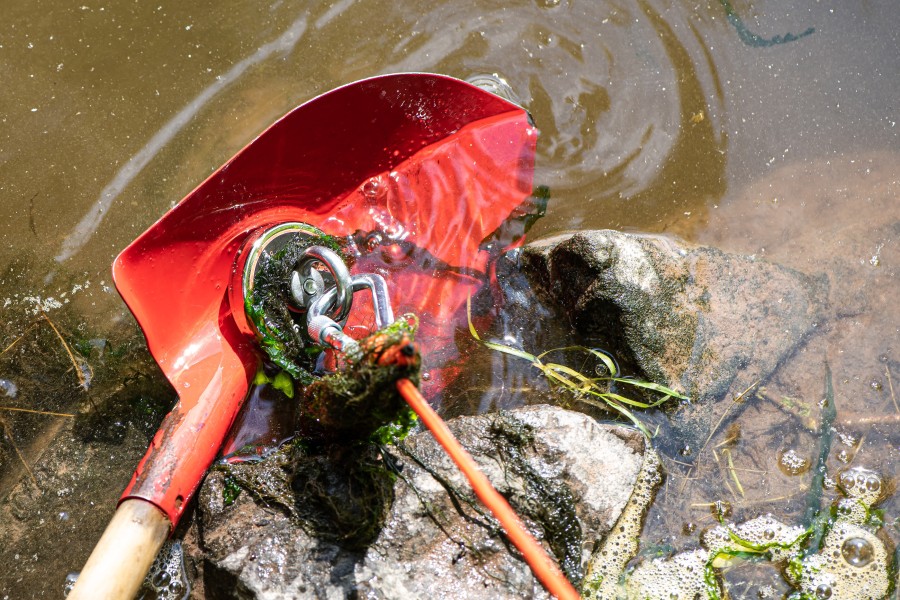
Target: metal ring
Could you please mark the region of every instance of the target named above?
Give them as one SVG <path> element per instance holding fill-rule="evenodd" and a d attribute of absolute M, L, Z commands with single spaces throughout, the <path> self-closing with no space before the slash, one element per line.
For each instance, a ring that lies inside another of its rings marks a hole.
<path fill-rule="evenodd" d="M 295 239 L 320 238 L 324 233 L 308 224 L 296 222 L 286 222 L 267 228 L 260 228 L 250 233 L 235 261 L 235 273 L 229 289 L 230 301 L 237 326 L 245 333 L 262 337 L 267 330 L 264 315 L 258 314 L 248 314 L 247 303 L 253 300 L 258 281 L 259 271 L 258 267 L 264 261 L 268 260 Z"/>
<path fill-rule="evenodd" d="M 339 254 L 324 246 L 311 246 L 303 251 L 295 269 L 299 271 L 310 261 L 320 262 L 330 271 L 335 281 L 335 300 L 326 310 L 326 315 L 332 319 L 339 322 L 344 320 L 348 316 L 352 306 L 353 294 L 353 289 L 350 272 Z"/>

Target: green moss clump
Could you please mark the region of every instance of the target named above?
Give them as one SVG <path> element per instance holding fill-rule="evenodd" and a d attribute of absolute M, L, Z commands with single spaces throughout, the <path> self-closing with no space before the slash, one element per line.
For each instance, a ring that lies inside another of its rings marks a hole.
<path fill-rule="evenodd" d="M 417 323 L 414 317 L 404 316 L 393 324 L 360 340 L 360 354 L 354 357 L 348 357 L 346 365 L 337 372 L 318 379 L 302 390 L 298 429 L 304 437 L 349 440 L 372 440 L 381 443 L 388 443 L 406 434 L 415 422 L 415 417 L 410 411 L 396 388 L 397 381 L 405 377 L 418 385 L 421 360 L 414 338 Z"/>
<path fill-rule="evenodd" d="M 312 374 L 316 358 L 322 349 L 308 342 L 300 332 L 305 330 L 305 322 L 297 322 L 289 307 L 293 302 L 289 284 L 292 272 L 306 249 L 313 246 L 325 246 L 339 253 L 346 261 L 348 257 L 342 250 L 342 241 L 338 238 L 323 233 L 317 236 L 296 236 L 267 260 L 262 260 L 258 263 L 253 289 L 245 299 L 245 310 L 248 317 L 256 326 L 261 335 L 260 345 L 272 361 L 303 385 L 308 385 L 314 381 Z"/>

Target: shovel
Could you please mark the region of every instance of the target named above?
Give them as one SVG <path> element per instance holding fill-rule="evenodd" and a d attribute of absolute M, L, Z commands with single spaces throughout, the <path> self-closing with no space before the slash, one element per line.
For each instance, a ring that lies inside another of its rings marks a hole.
<path fill-rule="evenodd" d="M 120 254 L 112 267 L 116 286 L 144 332 L 150 351 L 179 395 L 179 401 L 163 422 L 120 500 L 119 507 L 70 592 L 69 599 L 133 599 L 158 550 L 179 521 L 239 411 L 262 357 L 247 319 L 238 281 L 251 265 L 254 243 L 271 228 L 289 222 L 306 223 L 332 236 L 351 236 L 372 251 L 363 253 L 355 268 L 383 274 L 387 281 L 392 305 L 401 312 L 415 312 L 420 318 L 419 336 L 424 356 L 452 357 L 453 337 L 465 299 L 488 281 L 488 253 L 481 245 L 530 194 L 536 131 L 524 109 L 477 87 L 449 77 L 429 74 L 395 74 L 359 81 L 321 95 L 286 114 L 222 166 Z M 427 396 L 439 390 L 454 373 L 433 368 L 423 390 Z"/>

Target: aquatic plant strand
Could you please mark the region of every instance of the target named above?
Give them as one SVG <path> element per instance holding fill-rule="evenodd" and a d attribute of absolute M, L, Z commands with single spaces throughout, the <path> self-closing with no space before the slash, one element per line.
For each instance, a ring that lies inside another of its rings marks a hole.
<path fill-rule="evenodd" d="M 810 35 L 815 32 L 815 28 L 810 27 L 799 34 L 788 33 L 783 35 L 776 35 L 770 38 L 766 38 L 750 31 L 743 22 L 743 21 L 731 4 L 729 0 L 719 0 L 725 10 L 727 20 L 734 28 L 743 43 L 750 46 L 763 48 L 795 41 Z"/>
<path fill-rule="evenodd" d="M 467 313 L 469 330 L 472 337 L 486 347 L 493 350 L 528 361 L 536 368 L 552 383 L 559 384 L 576 393 L 577 397 L 580 402 L 601 408 L 611 408 L 626 418 L 648 438 L 654 437 L 628 407 L 643 409 L 656 407 L 673 398 L 688 402 L 689 398 L 665 386 L 656 383 L 618 376 L 618 369 L 614 360 L 606 353 L 597 349 L 580 346 L 571 346 L 552 349 L 537 355 L 506 345 L 482 340 L 474 326 L 471 316 L 471 296 L 467 301 Z M 607 377 L 590 377 L 570 367 L 557 363 L 543 361 L 549 354 L 566 351 L 578 351 L 600 360 L 609 372 Z M 655 402 L 649 403 L 631 399 L 611 391 L 606 391 L 600 386 L 601 382 L 618 383 L 659 393 L 663 396 Z"/>

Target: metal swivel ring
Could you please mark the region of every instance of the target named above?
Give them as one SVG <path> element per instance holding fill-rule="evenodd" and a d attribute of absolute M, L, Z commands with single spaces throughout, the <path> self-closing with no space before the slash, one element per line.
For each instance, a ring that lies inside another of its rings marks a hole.
<path fill-rule="evenodd" d="M 347 318 L 352 307 L 353 287 L 351 276 L 347 267 L 340 255 L 325 246 L 311 246 L 303 251 L 291 276 L 290 287 L 292 297 L 299 308 L 309 310 L 314 302 L 325 293 L 325 283 L 316 265 L 324 265 L 334 279 L 334 287 L 329 289 L 332 299 L 323 313 L 334 321 L 341 322 Z"/>

